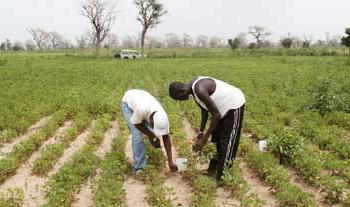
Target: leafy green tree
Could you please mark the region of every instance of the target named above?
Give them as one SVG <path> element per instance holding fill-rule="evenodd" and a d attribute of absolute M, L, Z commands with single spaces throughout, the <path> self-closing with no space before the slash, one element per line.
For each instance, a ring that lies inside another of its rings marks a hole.
<path fill-rule="evenodd" d="M 0 46 L 0 50 L 3 51 L 7 50 L 6 49 L 6 43 L 5 42 L 1 42 Z"/>
<path fill-rule="evenodd" d="M 342 37 L 341 41 L 342 45 L 345 45 L 343 46 L 348 47 L 349 51 L 350 54 L 350 28 L 346 28 L 345 33 L 346 35 Z"/>
<path fill-rule="evenodd" d="M 241 47 L 242 43 L 240 39 L 238 38 L 234 38 L 233 40 L 231 39 L 228 40 L 228 43 L 231 49 L 236 49 L 240 47 Z"/>
<path fill-rule="evenodd" d="M 286 38 L 283 38 L 280 40 L 281 44 L 284 48 L 291 48 L 291 47 L 293 43 L 293 39 L 289 37 L 284 37 Z"/>
<path fill-rule="evenodd" d="M 144 51 L 144 47 L 146 34 L 149 29 L 151 29 L 155 27 L 159 24 L 161 23 L 161 17 L 168 13 L 166 9 L 165 11 L 163 4 L 162 4 L 157 0 L 135 0 L 134 2 L 138 11 L 137 21 L 141 22 L 142 27 L 141 36 L 141 54 L 143 57 Z"/>

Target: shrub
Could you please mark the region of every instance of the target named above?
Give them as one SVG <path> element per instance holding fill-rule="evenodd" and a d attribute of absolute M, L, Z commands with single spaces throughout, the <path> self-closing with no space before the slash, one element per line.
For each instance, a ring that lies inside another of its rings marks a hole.
<path fill-rule="evenodd" d="M 339 98 L 334 92 L 332 89 L 332 83 L 331 79 L 327 78 L 321 78 L 318 85 L 312 90 L 313 98 L 313 103 L 309 104 L 309 108 L 318 111 L 319 114 L 323 116 L 331 112 L 337 107 L 337 103 L 339 102 Z"/>
<path fill-rule="evenodd" d="M 298 207 L 316 207 L 312 194 L 305 192 L 304 192 L 299 188 L 296 186 L 289 183 L 283 183 L 281 186 L 281 190 L 276 193 L 276 199 L 278 200 L 279 206 Z"/>
<path fill-rule="evenodd" d="M 268 149 L 274 153 L 275 154 L 279 156 L 281 162 L 283 162 L 290 163 L 293 158 L 294 157 L 302 150 L 304 149 L 304 141 L 303 137 L 300 136 L 292 133 L 286 130 L 284 130 L 279 133 L 272 136 L 268 141 Z"/>

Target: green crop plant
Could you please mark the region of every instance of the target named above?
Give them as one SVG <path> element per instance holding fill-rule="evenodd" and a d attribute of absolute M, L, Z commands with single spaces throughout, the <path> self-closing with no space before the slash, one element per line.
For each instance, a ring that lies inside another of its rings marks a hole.
<path fill-rule="evenodd" d="M 22 205 L 23 203 L 24 197 L 24 193 L 22 189 L 14 188 L 16 189 L 9 189 L 5 192 L 0 192 L 0 206 L 3 207 L 18 207 Z"/>

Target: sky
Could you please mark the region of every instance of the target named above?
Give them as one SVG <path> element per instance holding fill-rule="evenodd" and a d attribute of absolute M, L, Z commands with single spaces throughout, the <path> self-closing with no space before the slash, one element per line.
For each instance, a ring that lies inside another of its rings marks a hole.
<path fill-rule="evenodd" d="M 242 32 L 247 32 L 247 28 L 252 25 L 263 25 L 274 34 L 269 38 L 275 40 L 289 33 L 300 36 L 306 34 L 311 35 L 313 39 L 324 38 L 327 32 L 333 35 L 342 34 L 345 27 L 350 27 L 350 0 L 160 0 L 168 11 L 161 24 L 150 32 L 151 36 L 161 36 L 167 33 L 175 33 L 180 34 L 187 33 L 193 36 L 199 35 L 218 36 L 222 38 L 230 38 Z M 76 36 L 84 34 L 89 28 L 88 20 L 80 15 L 81 0 L 1 0 L 0 7 L 0 41 L 9 38 L 13 41 L 17 40 L 22 41 L 31 38 L 25 28 L 32 27 L 39 27 L 51 31 L 59 32 L 69 39 L 74 40 Z M 113 30 L 120 38 L 130 35 L 134 36 L 140 33 L 141 25 L 136 20 L 137 12 L 132 0 L 117 0 L 117 22 Z"/>

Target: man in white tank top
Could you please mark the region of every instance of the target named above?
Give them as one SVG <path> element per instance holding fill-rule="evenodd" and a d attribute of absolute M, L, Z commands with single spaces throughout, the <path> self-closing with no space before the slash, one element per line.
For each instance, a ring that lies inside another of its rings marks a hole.
<path fill-rule="evenodd" d="M 181 101 L 188 100 L 191 96 L 201 109 L 201 121 L 200 130 L 197 136 L 197 141 L 193 148 L 195 152 L 200 151 L 206 144 L 210 136 L 212 137 L 211 141 L 217 146 L 217 155 L 211 160 L 209 165 L 208 174 L 214 176 L 218 180 L 220 180 L 225 167 L 230 167 L 232 161 L 236 156 L 240 138 L 240 135 L 244 112 L 245 98 L 241 90 L 225 82 L 209 77 L 198 77 L 186 84 L 179 82 L 172 82 L 169 88 L 169 94 L 173 99 Z M 209 126 L 205 134 L 204 131 L 208 118 L 208 113 L 212 114 L 212 118 Z"/>
<path fill-rule="evenodd" d="M 134 171 L 138 172 L 143 169 L 146 164 L 146 159 L 145 150 L 142 138 L 144 133 L 150 140 L 151 144 L 155 147 L 160 148 L 160 140 L 157 138 L 162 136 L 165 149 L 167 154 L 169 167 L 173 172 L 178 170 L 172 159 L 171 142 L 169 134 L 169 125 L 168 116 L 159 102 L 150 94 L 143 90 L 133 89 L 125 92 L 125 93 L 122 99 L 122 109 L 124 117 L 131 132 L 132 150 L 134 163 Z"/>

